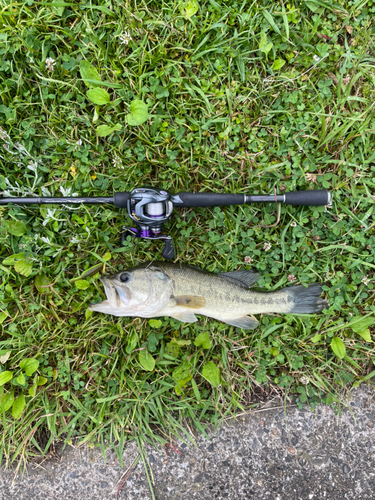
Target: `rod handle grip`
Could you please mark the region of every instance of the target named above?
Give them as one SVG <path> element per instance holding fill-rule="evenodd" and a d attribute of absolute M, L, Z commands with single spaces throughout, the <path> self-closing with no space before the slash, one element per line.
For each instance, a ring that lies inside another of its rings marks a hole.
<path fill-rule="evenodd" d="M 127 204 L 130 193 L 128 192 L 118 192 L 114 194 L 114 205 L 118 208 L 127 208 Z"/>
<path fill-rule="evenodd" d="M 284 194 L 285 198 L 285 204 L 300 206 L 323 206 L 328 205 L 331 201 L 331 195 L 329 191 L 325 190 L 309 190 L 307 191 L 302 191 L 288 192 Z"/>
<path fill-rule="evenodd" d="M 171 200 L 175 206 L 186 207 L 206 207 L 215 206 L 238 205 L 244 204 L 245 200 L 245 196 L 241 194 L 219 193 L 203 192 L 194 193 L 188 192 L 181 192 L 171 196 Z"/>

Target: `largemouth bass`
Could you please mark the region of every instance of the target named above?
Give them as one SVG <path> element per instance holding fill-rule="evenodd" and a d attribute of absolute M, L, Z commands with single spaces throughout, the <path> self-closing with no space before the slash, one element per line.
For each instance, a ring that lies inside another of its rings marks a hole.
<path fill-rule="evenodd" d="M 254 329 L 258 323 L 256 319 L 248 316 L 250 314 L 273 313 L 287 313 L 308 314 L 318 312 L 328 307 L 328 303 L 319 297 L 322 292 L 321 285 L 317 283 L 309 284 L 307 288 L 301 284 L 272 292 L 257 292 L 250 289 L 259 279 L 259 274 L 249 270 L 219 273 L 206 272 L 192 266 L 165 262 L 154 262 L 140 265 L 108 277 L 101 278 L 107 298 L 103 302 L 91 305 L 88 309 L 116 316 L 134 316 L 146 318 L 161 316 L 168 316 L 183 322 L 191 323 L 197 321 L 195 314 L 204 315 L 243 329 Z"/>

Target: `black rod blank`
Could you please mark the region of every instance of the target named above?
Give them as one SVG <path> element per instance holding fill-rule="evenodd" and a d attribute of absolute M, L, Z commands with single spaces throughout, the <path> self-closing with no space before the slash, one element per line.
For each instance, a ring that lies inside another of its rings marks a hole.
<path fill-rule="evenodd" d="M 10 203 L 17 204 L 39 204 L 37 205 L 46 204 L 114 204 L 114 197 L 15 197 L 1 198 L 0 196 L 0 205 L 5 205 Z"/>
<path fill-rule="evenodd" d="M 283 194 L 271 195 L 255 195 L 205 192 L 191 193 L 184 192 L 172 194 L 170 200 L 176 207 L 200 207 L 219 206 L 238 205 L 256 203 L 281 203 L 300 206 L 323 206 L 328 205 L 331 201 L 331 196 L 329 191 L 325 190 L 309 190 L 303 191 L 287 192 Z M 120 192 L 111 197 L 16 197 L 0 198 L 0 205 L 5 205 L 10 203 L 17 204 L 94 204 L 112 204 L 119 208 L 127 208 L 127 204 L 130 193 L 126 192 Z"/>

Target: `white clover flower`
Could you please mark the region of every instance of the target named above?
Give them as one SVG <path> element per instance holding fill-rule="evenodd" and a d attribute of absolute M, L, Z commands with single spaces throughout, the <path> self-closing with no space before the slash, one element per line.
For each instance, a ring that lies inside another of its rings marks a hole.
<path fill-rule="evenodd" d="M 124 168 L 121 160 L 117 155 L 115 155 L 112 161 L 112 163 L 115 169 L 116 168 Z"/>
<path fill-rule="evenodd" d="M 293 274 L 289 274 L 287 278 L 289 282 L 294 282 L 296 279 L 294 275 Z"/>
<path fill-rule="evenodd" d="M 304 375 L 298 380 L 304 385 L 310 384 L 309 383 L 310 381 L 308 377 Z"/>
<path fill-rule="evenodd" d="M 53 58 L 50 57 L 45 60 L 45 67 L 49 72 L 53 71 L 55 66 L 56 62 Z"/>
<path fill-rule="evenodd" d="M 269 251 L 271 249 L 272 245 L 270 243 L 266 242 L 266 244 L 265 242 L 263 248 L 265 251 Z"/>
<path fill-rule="evenodd" d="M 306 179 L 311 182 L 314 183 L 318 182 L 317 181 L 316 175 L 315 175 L 311 173 L 307 173 L 306 175 Z"/>
<path fill-rule="evenodd" d="M 126 31 L 124 31 L 120 37 L 120 43 L 123 44 L 127 45 L 132 38 L 128 32 Z"/>
<path fill-rule="evenodd" d="M 315 54 L 313 57 L 313 58 L 315 62 L 318 62 L 322 59 L 317 55 Z"/>
<path fill-rule="evenodd" d="M 245 256 L 244 259 L 245 264 L 249 264 L 254 260 L 249 256 Z"/>
<path fill-rule="evenodd" d="M 365 284 L 367 287 L 370 282 L 370 279 L 366 276 L 364 276 L 361 280 L 361 282 Z"/>
<path fill-rule="evenodd" d="M 297 225 L 298 224 L 294 221 L 293 220 L 290 224 L 291 227 L 296 227 Z"/>

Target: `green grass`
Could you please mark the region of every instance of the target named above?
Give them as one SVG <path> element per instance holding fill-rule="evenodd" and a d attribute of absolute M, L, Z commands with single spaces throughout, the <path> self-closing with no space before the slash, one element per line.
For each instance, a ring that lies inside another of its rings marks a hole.
<path fill-rule="evenodd" d="M 121 224 L 128 221 L 123 211 L 105 207 L 1 207 L 0 245 L 1 369 L 14 377 L 2 385 L 1 408 L 18 402 L 1 414 L 0 455 L 9 463 L 45 452 L 56 438 L 105 447 L 115 442 L 119 455 L 128 439 L 165 444 L 179 433 L 192 440 L 192 431 L 204 432 L 206 426 L 255 405 L 258 387 L 273 387 L 286 399 L 293 396 L 299 404 L 337 403 L 342 393 L 370 377 L 374 367 L 373 343 L 366 328 L 371 325 L 374 302 L 375 239 L 373 218 L 375 99 L 374 1 L 336 1 L 244 2 L 200 1 L 198 10 L 187 19 L 185 6 L 173 1 L 58 2 L 55 6 L 31 0 L 19 3 L 3 0 L 0 4 L 0 56 L 1 190 L 7 195 L 62 195 L 67 192 L 96 197 L 145 185 L 158 186 L 171 191 L 203 191 L 263 194 L 301 189 L 330 189 L 333 194 L 332 207 L 281 207 L 279 221 L 277 205 L 176 210 L 168 230 L 176 243 L 177 260 L 215 272 L 252 268 L 261 271 L 260 289 L 273 290 L 295 283 L 322 282 L 331 307 L 322 314 L 307 316 L 263 316 L 257 329 L 248 333 L 202 316 L 197 324 L 187 325 L 163 317 L 159 326 L 144 320 L 87 313 L 87 305 L 104 297 L 99 276 L 162 256 L 160 243 L 136 240 L 119 249 Z M 111 102 L 96 107 L 85 95 L 92 83 L 84 81 L 80 69 L 83 60 L 95 67 Z M 145 123 L 131 127 L 127 122 L 132 100 L 141 100 L 149 107 Z M 212 361 L 221 371 L 221 385 L 215 389 L 202 375 L 203 367 Z M 138 355 L 147 348 L 157 363 L 152 371 L 143 370 Z M 207 350 L 193 343 L 199 333 L 209 333 L 211 345 Z M 105 137 L 98 136 L 98 126 L 121 127 Z M 367 323 L 347 326 L 352 318 L 371 317 Z M 74 283 L 80 277 L 90 284 L 82 291 Z M 175 383 L 191 376 L 181 394 Z M 27 368 L 19 363 L 30 358 L 38 361 Z M 38 435 L 43 431 L 50 439 L 42 445 Z M 126 45 L 119 37 L 126 32 L 131 38 Z M 17 264 L 8 257 L 22 253 Z"/>

